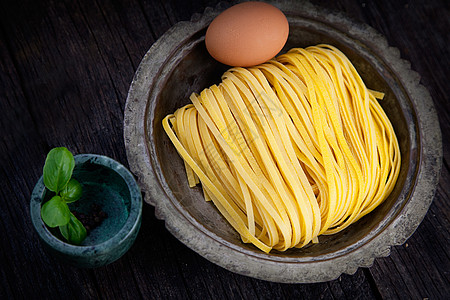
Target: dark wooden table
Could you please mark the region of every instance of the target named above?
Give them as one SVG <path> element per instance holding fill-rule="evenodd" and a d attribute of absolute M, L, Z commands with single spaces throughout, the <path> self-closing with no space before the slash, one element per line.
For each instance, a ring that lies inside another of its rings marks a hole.
<path fill-rule="evenodd" d="M 11 298 L 79 298 L 134 299 L 138 298 L 249 299 L 265 298 L 270 299 L 369 299 L 373 298 L 442 299 L 450 297 L 449 231 L 450 227 L 450 140 L 449 71 L 450 15 L 448 1 L 390 1 L 322 0 L 313 3 L 330 9 L 344 12 L 357 21 L 366 23 L 385 35 L 390 45 L 398 48 L 402 55 L 421 76 L 421 81 L 430 91 L 439 115 L 444 147 L 443 169 L 433 204 L 418 229 L 404 245 L 393 248 L 389 257 L 376 260 L 371 268 L 359 268 L 354 275 L 343 275 L 331 282 L 312 284 L 280 284 L 261 281 L 231 273 L 207 261 L 176 240 L 154 216 L 154 208 L 144 205 L 142 228 L 134 245 L 128 253 L 115 263 L 98 269 L 80 269 L 60 263 L 44 251 L 31 224 L 29 210 L 30 193 L 41 174 L 46 153 L 53 147 L 64 145 L 74 153 L 95 153 L 107 155 L 128 166 L 123 139 L 123 114 L 128 88 L 139 62 L 150 46 L 176 22 L 189 19 L 195 13 L 202 13 L 207 6 L 215 6 L 218 1 L 188 1 L 100 0 L 44 1 L 24 0 L 2 0 L 0 4 L 0 175 L 0 299 Z"/>

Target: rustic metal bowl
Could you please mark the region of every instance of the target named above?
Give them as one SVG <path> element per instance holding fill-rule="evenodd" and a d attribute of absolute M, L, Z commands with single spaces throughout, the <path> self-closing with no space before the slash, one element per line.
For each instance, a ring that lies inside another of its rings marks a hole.
<path fill-rule="evenodd" d="M 430 95 L 420 83 L 418 74 L 410 70 L 410 64 L 401 59 L 397 49 L 389 47 L 385 39 L 368 26 L 354 23 L 342 15 L 324 11 L 305 2 L 274 2 L 287 16 L 290 26 L 290 36 L 282 52 L 293 47 L 304 47 L 321 43 L 333 44 L 345 53 L 354 64 L 369 88 L 382 91 L 386 94 L 381 104 L 392 122 L 400 143 L 402 164 L 398 181 L 391 195 L 376 210 L 345 230 L 335 235 L 319 237 L 320 243 L 284 252 L 273 251 L 269 254 L 265 254 L 252 245 L 242 243 L 238 235 L 210 202 L 205 202 L 200 187 L 188 188 L 183 162 L 163 130 L 161 122 L 164 117 L 189 102 L 189 95 L 194 91 L 198 92 L 214 83 L 219 83 L 221 74 L 228 68 L 210 57 L 205 47 L 204 37 L 208 24 L 221 11 L 221 7 L 206 10 L 203 15 L 194 16 L 191 21 L 178 23 L 159 39 L 151 48 L 141 62 L 130 88 L 126 105 L 124 125 L 124 135 L 129 164 L 145 194 L 145 201 L 156 207 L 156 217 L 165 220 L 167 229 L 183 243 L 209 260 L 231 271 L 253 277 L 276 282 L 295 283 L 320 282 L 334 279 L 343 273 L 353 274 L 357 268 L 370 266 L 376 257 L 388 256 L 391 246 L 402 244 L 415 231 L 431 204 L 441 167 L 442 143 L 437 117 Z"/>

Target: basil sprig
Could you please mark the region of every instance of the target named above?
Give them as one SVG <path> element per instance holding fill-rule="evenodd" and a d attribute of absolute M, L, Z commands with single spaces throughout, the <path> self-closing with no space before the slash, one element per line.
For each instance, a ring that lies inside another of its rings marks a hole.
<path fill-rule="evenodd" d="M 42 219 L 46 225 L 52 228 L 59 227 L 61 233 L 68 242 L 73 244 L 78 245 L 86 238 L 87 233 L 85 228 L 79 220 L 71 213 L 67 204 L 78 200 L 82 194 L 82 189 L 80 183 L 71 177 L 75 164 L 74 158 L 71 152 L 64 147 L 58 147 L 53 149 L 48 153 L 43 170 L 43 176 L 44 184 L 48 190 L 55 192 L 55 196 L 41 206 L 41 215 Z"/>

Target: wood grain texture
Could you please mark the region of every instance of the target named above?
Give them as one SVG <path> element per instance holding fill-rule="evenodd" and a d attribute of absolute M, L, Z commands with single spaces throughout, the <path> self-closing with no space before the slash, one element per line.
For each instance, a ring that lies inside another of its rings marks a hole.
<path fill-rule="evenodd" d="M 29 198 L 34 185 L 40 176 L 46 153 L 53 147 L 63 145 L 75 153 L 97 153 L 107 155 L 127 165 L 123 139 L 123 112 L 129 85 L 142 57 L 154 42 L 176 22 L 190 19 L 193 14 L 201 14 L 207 6 L 214 7 L 219 1 L 82 0 L 66 1 L 3 0 L 0 4 L 0 177 L 2 185 L 0 199 L 0 298 L 91 299 L 303 299 L 424 299 L 443 299 L 450 294 L 450 119 L 448 72 L 450 65 L 449 44 L 450 38 L 450 17 L 448 1 L 386 1 L 327 0 L 313 1 L 317 5 L 345 13 L 356 21 L 366 23 L 385 35 L 390 45 L 399 49 L 402 57 L 411 62 L 411 68 L 420 74 L 422 84 L 429 90 L 438 112 L 444 144 L 444 165 L 435 198 L 422 224 L 404 245 L 393 248 L 389 257 L 377 259 L 372 267 L 359 269 L 354 275 L 342 275 L 336 280 L 324 283 L 287 285 L 262 281 L 231 273 L 207 261 L 176 240 L 154 216 L 154 208 L 144 205 L 142 229 L 134 245 L 118 262 L 98 269 L 80 269 L 61 264 L 44 251 L 32 226 L 29 213 Z"/>

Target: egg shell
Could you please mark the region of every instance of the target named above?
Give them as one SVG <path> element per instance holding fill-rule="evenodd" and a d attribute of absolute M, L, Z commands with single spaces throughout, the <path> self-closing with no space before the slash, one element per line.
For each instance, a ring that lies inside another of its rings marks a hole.
<path fill-rule="evenodd" d="M 205 43 L 208 51 L 213 58 L 220 62 L 230 66 L 234 66 L 247 67 L 263 63 L 277 55 L 286 43 L 289 32 L 289 24 L 285 15 L 279 9 L 272 5 L 261 2 L 245 2 L 232 6 L 220 14 L 212 21 L 207 30 L 205 38 Z"/>

